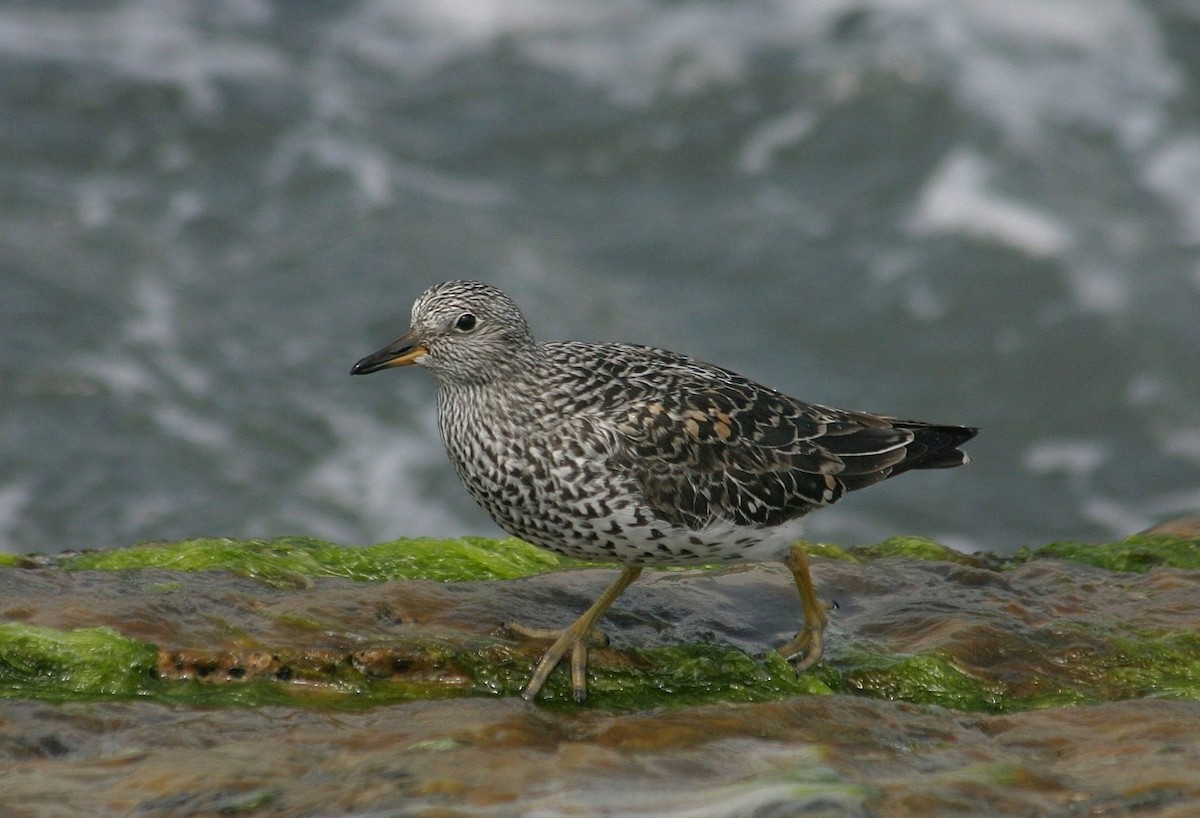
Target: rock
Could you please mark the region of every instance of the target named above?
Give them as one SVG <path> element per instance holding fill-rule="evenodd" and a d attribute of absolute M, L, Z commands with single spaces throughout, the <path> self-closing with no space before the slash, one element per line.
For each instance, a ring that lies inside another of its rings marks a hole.
<path fill-rule="evenodd" d="M 1142 532 L 1140 536 L 1147 537 L 1169 537 L 1195 540 L 1200 538 L 1200 514 L 1177 518 L 1155 526 Z"/>
<path fill-rule="evenodd" d="M 563 565 L 510 541 L 400 542 L 353 550 L 299 539 L 259 542 L 206 540 L 20 561 L 0 570 L 0 749 L 5 807 L 10 815 L 265 815 L 422 814 L 440 809 L 482 815 L 632 813 L 716 815 L 960 815 L 1200 814 L 1200 586 L 1196 542 L 1143 537 L 1104 546 L 1055 545 L 1011 560 L 957 554 L 927 541 L 900 539 L 849 552 L 813 546 L 814 577 L 822 594 L 835 599 L 825 660 L 799 679 L 778 657 L 754 658 L 793 633 L 799 613 L 790 578 L 782 566 L 751 566 L 713 571 L 646 572 L 603 621 L 612 645 L 594 651 L 591 700 L 584 709 L 572 704 L 564 670 L 557 671 L 538 705 L 515 698 L 543 645 L 505 637 L 497 626 L 508 619 L 549 627 L 568 623 L 611 580 L 611 569 L 581 568 L 500 580 Z M 475 580 L 448 582 L 414 578 L 425 573 Z"/>

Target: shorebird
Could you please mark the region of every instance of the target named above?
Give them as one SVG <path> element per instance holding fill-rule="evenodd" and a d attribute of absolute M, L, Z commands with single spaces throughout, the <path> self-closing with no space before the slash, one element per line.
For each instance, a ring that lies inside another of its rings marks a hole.
<path fill-rule="evenodd" d="M 951 468 L 970 462 L 960 447 L 978 432 L 972 427 L 931 424 L 805 403 L 717 366 L 662 349 L 623 343 L 537 342 L 512 298 L 493 286 L 473 281 L 450 281 L 433 286 L 415 299 L 409 330 L 397 340 L 354 364 L 351 375 L 414 364 L 429 370 L 438 381 L 437 414 L 445 449 L 465 488 L 504 530 L 527 542 L 573 558 L 623 565 L 617 578 L 576 622 L 559 632 L 517 627 L 516 632 L 553 639 L 521 695 L 532 701 L 560 661 L 570 652 L 573 695 L 580 703 L 585 699 L 588 638 L 598 619 L 646 567 L 782 560 L 790 568 L 801 598 L 805 622 L 794 639 L 777 649 L 802 673 L 822 656 L 828 607 L 816 595 L 804 550 L 797 542 L 802 517 L 855 491 L 909 470 Z"/>

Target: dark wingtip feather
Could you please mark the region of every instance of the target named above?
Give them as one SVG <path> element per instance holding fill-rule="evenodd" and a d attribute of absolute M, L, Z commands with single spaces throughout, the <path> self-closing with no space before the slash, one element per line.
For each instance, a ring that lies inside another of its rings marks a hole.
<path fill-rule="evenodd" d="M 942 426 L 905 422 L 898 422 L 897 426 L 911 430 L 914 435 L 913 443 L 908 446 L 909 455 L 903 463 L 899 464 L 893 473 L 913 469 L 940 469 L 957 467 L 970 463 L 971 459 L 967 453 L 957 448 L 977 436 L 979 429 L 974 427 L 956 426 Z"/>

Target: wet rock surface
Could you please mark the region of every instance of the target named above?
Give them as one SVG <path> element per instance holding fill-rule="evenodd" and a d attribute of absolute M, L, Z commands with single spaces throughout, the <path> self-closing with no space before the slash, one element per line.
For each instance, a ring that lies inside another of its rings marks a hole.
<path fill-rule="evenodd" d="M 260 814 L 265 815 L 364 815 L 471 814 L 890 815 L 1195 815 L 1200 808 L 1200 703 L 1192 701 L 1128 701 L 989 717 L 841 695 L 637 713 L 551 712 L 514 698 L 415 702 L 348 714 L 289 708 L 203 710 L 141 702 L 51 704 L 7 701 L 0 710 L 0 735 L 6 815 L 25 816 Z"/>
<path fill-rule="evenodd" d="M 515 580 L 363 582 L 328 576 L 257 579 L 219 570 L 74 570 L 62 563 L 0 569 L 0 787 L 10 816 L 152 815 L 667 814 L 694 815 L 1197 815 L 1200 805 L 1200 570 L 1156 563 L 1140 574 L 1036 556 L 1002 565 L 988 559 L 887 557 L 812 560 L 819 591 L 834 600 L 826 659 L 799 680 L 777 659 L 755 658 L 794 633 L 799 613 L 790 578 L 781 566 L 753 566 L 716 571 L 648 572 L 602 621 L 612 645 L 593 652 L 593 697 L 583 709 L 570 703 L 564 668 L 557 671 L 544 701 L 530 705 L 515 697 L 544 644 L 511 638 L 498 629 L 505 620 L 550 627 L 569 623 L 612 579 L 610 569 L 563 570 Z"/>

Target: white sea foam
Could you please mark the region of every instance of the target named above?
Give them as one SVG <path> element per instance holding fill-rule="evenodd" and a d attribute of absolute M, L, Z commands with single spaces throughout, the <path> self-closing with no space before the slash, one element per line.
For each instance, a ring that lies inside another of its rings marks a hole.
<path fill-rule="evenodd" d="M 79 222 L 86 228 L 93 229 L 101 227 L 109 223 L 113 214 L 113 209 L 110 192 L 107 185 L 99 184 L 93 179 L 89 179 L 79 186 L 77 193 L 77 210 Z"/>
<path fill-rule="evenodd" d="M 1013 145 L 1043 145 L 1071 123 L 1114 135 L 1128 151 L 1145 154 L 1146 185 L 1172 203 L 1193 240 L 1200 240 L 1200 193 L 1196 193 L 1197 148 L 1186 139 L 1164 144 L 1171 103 L 1184 86 L 1150 10 L 1132 0 L 833 0 L 801 3 L 773 0 L 749 4 L 663 4 L 640 0 L 593 3 L 582 0 L 417 0 L 368 0 L 341 14 L 324 33 L 322 56 L 304 66 L 304 83 L 311 99 L 312 121 L 292 134 L 275 164 L 290 168 L 299 154 L 351 173 L 369 205 L 389 202 L 393 185 L 406 185 L 455 199 L 492 204 L 504 197 L 486 180 L 446 178 L 427 169 L 397 165 L 363 127 L 373 119 L 351 79 L 355 65 L 366 64 L 399 80 L 423 78 L 451 63 L 505 44 L 529 62 L 604 90 L 623 105 L 650 106 L 665 93 L 685 97 L 738 83 L 757 54 L 784 49 L 797 54 L 790 70 L 822 80 L 831 99 L 854 95 L 862 72 L 888 70 L 909 81 L 951 91 L 960 105 L 995 123 Z M 198 110 L 219 110 L 221 80 L 274 80 L 295 75 L 290 58 L 256 30 L 278 12 L 265 2 L 210 4 L 202 10 L 183 0 L 124 0 L 91 10 L 7 9 L 0 19 L 0 53 L 29 58 L 95 63 L 130 76 L 181 87 Z M 915 224 L 933 230 L 959 230 L 1012 245 L 1037 256 L 1053 255 L 1073 239 L 1070 229 L 1037 208 L 975 185 L 961 156 L 952 156 L 938 181 L 957 184 L 970 213 L 955 217 L 949 191 L 930 189 Z M 778 149 L 799 140 L 819 122 L 816 108 L 774 114 L 744 141 L 739 163 L 747 173 L 764 173 Z M 92 223 L 106 218 L 105 202 L 93 192 L 82 197 L 81 214 Z M 849 46 L 831 33 L 850 16 L 864 20 Z"/>
<path fill-rule="evenodd" d="M 1026 469 L 1035 474 L 1043 474 L 1063 473 L 1079 478 L 1089 477 L 1110 458 L 1111 453 L 1105 445 L 1094 441 L 1062 439 L 1053 439 L 1036 443 L 1028 448 L 1022 455 L 1021 460 Z"/>
<path fill-rule="evenodd" d="M 914 318 L 920 321 L 933 322 L 943 317 L 947 311 L 947 305 L 944 298 L 924 280 L 919 280 L 907 289 L 904 305 L 908 313 Z"/>
<path fill-rule="evenodd" d="M 105 386 L 110 392 L 125 398 L 152 393 L 155 387 L 155 375 L 143 363 L 118 353 L 113 355 L 88 354 L 77 357 L 73 362 L 73 368 L 79 372 L 81 376 Z"/>
<path fill-rule="evenodd" d="M 155 407 L 151 414 L 161 430 L 174 437 L 200 447 L 211 449 L 230 449 L 234 441 L 230 429 L 223 422 L 202 417 L 180 403 L 170 403 Z"/>
<path fill-rule="evenodd" d="M 925 183 L 907 227 L 917 235 L 960 232 L 976 238 L 1005 244 L 1035 257 L 1059 256 L 1073 244 L 1073 238 L 1069 229 L 1047 213 L 989 189 L 992 170 L 989 162 L 969 149 L 959 149 L 948 155 Z"/>
<path fill-rule="evenodd" d="M 725 5 L 618 3 L 584 11 L 578 3 L 543 5 L 541 14 L 494 14 L 492 3 L 467 2 L 475 25 L 459 27 L 476 43 L 508 35 L 528 58 L 607 88 L 621 101 L 642 105 L 665 89 L 677 95 L 696 93 L 716 84 L 737 83 L 754 53 L 779 46 L 798 51 L 807 70 L 836 72 L 831 78 L 852 76 L 855 70 L 883 66 L 909 78 L 926 77 L 951 82 L 963 104 L 993 118 L 1015 138 L 1037 138 L 1064 114 L 1119 132 L 1130 141 L 1144 141 L 1159 121 L 1159 106 L 1179 89 L 1180 79 L 1167 58 L 1152 15 L 1130 0 L 1071 0 L 1049 4 L 1032 0 L 829 0 L 801 3 L 782 1 Z M 871 47 L 856 51 L 830 36 L 832 28 L 852 14 L 865 18 Z M 426 22 L 445 33 L 445 10 L 427 16 Z M 408 5 L 413 16 L 429 13 L 430 4 Z M 1121 79 L 1100 85 L 1094 81 L 1098 71 Z"/>
<path fill-rule="evenodd" d="M 369 539 L 381 540 L 404 536 L 445 536 L 451 533 L 465 533 L 462 524 L 440 502 L 434 501 L 419 475 L 434 469 L 448 469 L 449 465 L 440 446 L 432 411 L 410 414 L 408 418 L 419 417 L 421 429 L 408 432 L 389 426 L 373 416 L 343 408 L 329 414 L 338 443 L 332 453 L 316 465 L 299 481 L 298 490 L 305 499 L 349 513 L 362 520 Z M 337 514 L 317 515 L 311 511 L 302 514 L 309 529 L 323 536 L 345 538 L 359 533 L 360 528 L 348 529 L 337 524 Z"/>
<path fill-rule="evenodd" d="M 754 54 L 773 47 L 796 50 L 805 69 L 844 78 L 863 68 L 887 67 L 906 77 L 948 81 L 964 105 L 994 119 L 1015 139 L 1039 139 L 1063 116 L 1116 132 L 1129 145 L 1147 144 L 1161 125 L 1162 105 L 1178 92 L 1182 81 L 1168 57 L 1152 14 L 1131 0 L 917 0 L 828 0 L 800 3 L 778 0 L 748 4 L 661 4 L 635 0 L 608 3 L 480 0 L 401 2 L 378 0 L 342 24 L 339 37 L 347 48 L 379 65 L 404 72 L 425 71 L 504 39 L 529 60 L 609 90 L 614 98 L 629 104 L 646 104 L 664 90 L 677 95 L 698 94 L 714 84 L 737 83 Z M 830 36 L 832 28 L 853 14 L 863 17 L 870 47 L 856 50 Z M 1097 74 L 1113 77 L 1112 82 L 1096 83 Z"/>
<path fill-rule="evenodd" d="M 1190 243 L 1200 243 L 1200 138 L 1193 135 L 1184 135 L 1173 139 L 1163 145 L 1150 156 L 1142 171 L 1142 178 L 1145 185 L 1158 194 L 1170 204 L 1178 222 L 1181 238 Z"/>
<path fill-rule="evenodd" d="M 129 76 L 160 81 L 182 88 L 195 110 L 211 111 L 220 105 L 215 83 L 224 78 L 280 76 L 288 65 L 275 48 L 264 45 L 264 41 L 234 36 L 210 37 L 197 25 L 197 5 L 183 0 L 126 0 L 116 3 L 99 5 L 88 14 L 77 8 L 59 10 L 31 3 L 27 8 L 6 9 L 0 27 L 0 53 L 27 58 L 95 63 Z M 238 24 L 252 22 L 256 17 L 252 10 L 262 6 L 260 2 L 245 4 L 224 3 L 225 21 Z M 241 5 L 244 12 L 231 14 L 227 11 Z"/>
<path fill-rule="evenodd" d="M 1068 271 L 1066 278 L 1077 306 L 1083 311 L 1117 314 L 1128 306 L 1131 286 L 1127 273 L 1081 261 Z"/>
<path fill-rule="evenodd" d="M 817 116 L 809 109 L 800 109 L 788 113 L 760 125 L 748 137 L 740 152 L 739 165 L 744 172 L 758 174 L 767 171 L 777 151 L 799 143 L 810 133 L 817 121 Z"/>
<path fill-rule="evenodd" d="M 937 542 L 947 547 L 964 554 L 971 554 L 987 550 L 984 544 L 975 539 L 951 532 L 946 532 L 941 534 L 932 534 L 931 538 Z"/>
<path fill-rule="evenodd" d="M 112 353 L 102 355 L 90 354 L 83 356 L 76 362 L 77 367 L 108 386 L 113 392 L 127 398 L 164 393 L 168 386 L 182 388 L 185 393 L 195 396 L 207 394 L 211 386 L 211 376 L 203 366 L 191 362 L 181 349 L 175 296 L 162 276 L 145 275 L 136 280 L 132 288 L 132 302 L 134 309 L 125 321 Z M 130 355 L 131 350 L 141 351 L 140 355 Z"/>
<path fill-rule="evenodd" d="M 1020 142 L 1040 141 L 1063 123 L 1073 121 L 1114 133 L 1129 147 L 1145 145 L 1160 130 L 1164 105 L 1181 89 L 1181 79 L 1168 56 L 1153 15 L 1140 4 L 1126 0 L 1060 0 L 1051 4 L 1034 0 L 937 0 L 909 5 L 926 35 L 933 35 L 954 68 L 950 75 L 961 103 L 997 121 L 1009 137 Z M 1111 82 L 1096 82 L 1097 75 L 1111 77 Z"/>
<path fill-rule="evenodd" d="M 375 146 L 354 141 L 346 137 L 336 138 L 327 133 L 310 134 L 303 132 L 289 138 L 276 153 L 267 169 L 267 177 L 276 185 L 281 185 L 294 171 L 301 159 L 311 159 L 323 168 L 345 171 L 356 181 L 358 189 L 364 194 L 368 204 L 375 206 L 388 204 L 392 198 L 391 188 L 393 175 L 388 157 Z"/>
<path fill-rule="evenodd" d="M 1145 505 L 1146 512 L 1154 517 L 1155 522 L 1162 522 L 1176 516 L 1183 515 L 1194 515 L 1200 512 L 1200 487 L 1193 486 L 1177 491 L 1164 493 L 1150 498 Z"/>
<path fill-rule="evenodd" d="M 202 448 L 232 451 L 234 447 L 233 433 L 225 418 L 203 414 L 197 407 L 197 399 L 209 394 L 212 387 L 212 375 L 208 366 L 193 361 L 182 349 L 176 298 L 164 278 L 147 275 L 139 278 L 132 287 L 131 300 L 135 308 L 128 316 L 113 347 L 104 353 L 92 353 L 75 360 L 75 367 L 124 401 L 137 401 L 140 413 L 154 421 L 159 429 L 171 437 Z"/>
<path fill-rule="evenodd" d="M 1144 510 L 1134 510 L 1124 503 L 1100 496 L 1089 496 L 1083 500 L 1083 516 L 1093 523 L 1106 529 L 1113 538 L 1125 537 L 1154 525 L 1156 520 Z"/>
<path fill-rule="evenodd" d="M 425 76 L 451 62 L 506 42 L 529 61 L 608 89 L 617 100 L 645 105 L 665 90 L 683 96 L 740 80 L 750 59 L 767 49 L 789 49 L 801 54 L 797 68 L 845 79 L 864 69 L 884 68 L 909 78 L 949 83 L 963 104 L 995 120 L 1013 138 L 1038 138 L 1066 117 L 1118 133 L 1129 146 L 1148 145 L 1161 127 L 1163 108 L 1184 83 L 1170 60 L 1152 13 L 1134 0 L 824 0 L 770 0 L 749 4 L 664 4 L 641 0 L 596 3 L 579 0 L 369 0 L 349 9 L 326 31 L 328 56 L 310 65 L 321 118 L 345 109 L 352 95 L 338 94 L 339 62 L 345 55 L 400 77 Z M 177 84 L 203 109 L 220 104 L 215 82 L 225 78 L 275 78 L 292 70 L 288 57 L 252 33 L 278 12 L 264 2 L 207 4 L 201 9 L 185 0 L 124 0 L 84 12 L 31 7 L 6 10 L 0 23 L 0 53 L 30 57 L 99 62 L 129 75 Z M 853 15 L 863 19 L 865 49 L 849 47 L 830 32 Z"/>
<path fill-rule="evenodd" d="M 1200 463 L 1200 428 L 1190 428 L 1176 431 L 1166 437 L 1159 446 L 1160 454 L 1171 457 L 1182 457 Z M 1200 505 L 1196 505 L 1199 510 Z"/>
<path fill-rule="evenodd" d="M 0 486 L 0 551 L 15 552 L 20 550 L 14 536 L 14 531 L 24 511 L 33 496 L 29 486 L 16 482 Z"/>

